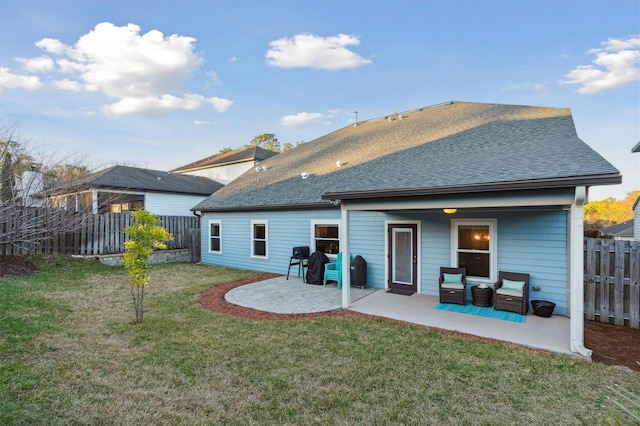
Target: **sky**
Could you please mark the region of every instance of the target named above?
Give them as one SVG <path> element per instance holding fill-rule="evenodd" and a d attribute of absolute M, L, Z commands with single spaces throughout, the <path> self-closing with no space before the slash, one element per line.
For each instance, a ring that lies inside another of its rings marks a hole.
<path fill-rule="evenodd" d="M 284 1 L 210 0 L 153 1 L 145 0 L 0 0 L 0 130 L 19 136 L 19 141 L 49 152 L 60 161 L 79 157 L 93 171 L 119 164 L 167 171 L 218 153 L 223 148 L 240 148 L 262 133 L 273 133 L 281 143 L 307 142 L 359 120 L 365 120 L 450 101 L 462 101 L 571 108 L 578 136 L 617 168 L 623 176 L 623 184 L 591 188 L 590 199 L 623 198 L 628 192 L 640 189 L 640 154 L 630 151 L 640 140 L 640 2 L 633 0 L 490 0 L 288 0 Z"/>

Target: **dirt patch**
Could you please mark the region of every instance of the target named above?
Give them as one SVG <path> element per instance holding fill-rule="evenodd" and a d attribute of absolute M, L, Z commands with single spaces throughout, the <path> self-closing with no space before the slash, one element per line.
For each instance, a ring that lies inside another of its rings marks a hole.
<path fill-rule="evenodd" d="M 35 266 L 25 258 L 21 257 L 13 256 L 0 256 L 0 278 L 14 277 L 30 275 L 36 271 Z"/>
<path fill-rule="evenodd" d="M 640 330 L 630 328 L 592 321 L 585 321 L 585 346 L 593 350 L 592 360 L 610 365 L 619 365 L 624 366 L 640 372 Z"/>

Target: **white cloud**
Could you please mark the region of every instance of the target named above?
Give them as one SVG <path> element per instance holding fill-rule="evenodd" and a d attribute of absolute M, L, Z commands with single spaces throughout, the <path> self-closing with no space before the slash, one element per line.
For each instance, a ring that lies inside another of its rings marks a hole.
<path fill-rule="evenodd" d="M 228 110 L 229 108 L 233 103 L 233 101 L 227 99 L 216 97 L 212 97 L 205 100 L 208 104 L 212 105 L 216 111 L 220 112 L 224 112 Z"/>
<path fill-rule="evenodd" d="M 302 112 L 297 114 L 284 116 L 280 120 L 281 125 L 291 127 L 296 126 L 300 126 L 309 124 L 317 122 L 325 116 L 321 113 L 314 113 Z"/>
<path fill-rule="evenodd" d="M 194 49 L 195 38 L 173 34 L 165 37 L 161 31 L 153 30 L 141 35 L 139 26 L 132 24 L 120 27 L 108 22 L 97 24 L 93 30 L 79 38 L 75 45 L 70 46 L 52 38 L 44 38 L 35 45 L 52 55 L 56 55 L 55 61 L 47 56 L 32 58 L 16 58 L 30 72 L 54 72 L 69 77 L 52 79 L 57 89 L 77 91 L 81 90 L 101 92 L 116 101 L 104 107 L 103 111 L 112 114 L 155 114 L 183 110 L 190 111 L 210 103 L 218 112 L 225 112 L 232 104 L 231 100 L 215 97 L 207 98 L 199 94 L 184 94 L 184 87 L 193 74 L 203 63 L 202 57 Z M 36 77 L 17 76 L 6 71 L 12 83 L 2 82 L 6 87 L 26 87 L 37 88 L 42 85 Z M 218 75 L 213 74 L 213 83 L 219 83 Z"/>
<path fill-rule="evenodd" d="M 52 71 L 55 66 L 54 62 L 50 57 L 44 56 L 33 58 L 15 58 L 16 61 L 22 64 L 22 68 L 27 71 L 32 73 Z"/>
<path fill-rule="evenodd" d="M 346 47 L 353 45 L 357 46 L 360 42 L 357 37 L 342 34 L 332 37 L 325 38 L 311 34 L 298 34 L 291 38 L 286 37 L 270 42 L 270 48 L 266 55 L 267 63 L 273 66 L 284 68 L 308 67 L 334 71 L 335 70 L 355 68 L 371 63 L 371 60 L 365 59 Z"/>
<path fill-rule="evenodd" d="M 33 91 L 41 88 L 42 86 L 40 79 L 36 76 L 21 75 L 12 73 L 8 68 L 0 67 L 0 90 L 5 88 L 10 89 L 23 89 Z"/>
<path fill-rule="evenodd" d="M 567 74 L 561 84 L 576 84 L 581 86 L 578 91 L 585 94 L 596 93 L 640 81 L 640 36 L 632 36 L 622 39 L 611 38 L 602 44 L 601 48 L 592 49 L 587 52 L 596 56 L 591 65 L 581 65 Z"/>
<path fill-rule="evenodd" d="M 62 79 L 64 80 L 57 80 L 53 82 L 54 86 L 57 88 L 62 90 L 75 91 L 77 92 L 82 90 L 83 87 L 81 83 L 77 81 L 66 79 Z"/>
<path fill-rule="evenodd" d="M 159 97 L 152 96 L 138 97 L 125 97 L 114 103 L 103 108 L 105 112 L 115 115 L 122 115 L 136 113 L 148 115 L 157 115 L 169 112 L 184 110 L 191 111 L 200 108 L 205 100 L 203 96 L 195 94 L 186 95 L 182 98 L 166 94 Z"/>
<path fill-rule="evenodd" d="M 35 43 L 36 47 L 40 48 L 50 53 L 58 55 L 63 54 L 67 48 L 61 41 L 55 39 L 49 38 L 45 38 Z"/>

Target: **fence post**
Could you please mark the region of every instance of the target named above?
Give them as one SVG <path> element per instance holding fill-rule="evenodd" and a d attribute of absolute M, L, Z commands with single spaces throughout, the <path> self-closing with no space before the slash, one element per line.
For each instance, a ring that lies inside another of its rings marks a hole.
<path fill-rule="evenodd" d="M 640 241 L 632 241 L 630 245 L 629 261 L 630 265 L 630 277 L 629 300 L 629 327 L 636 329 L 640 329 Z"/>

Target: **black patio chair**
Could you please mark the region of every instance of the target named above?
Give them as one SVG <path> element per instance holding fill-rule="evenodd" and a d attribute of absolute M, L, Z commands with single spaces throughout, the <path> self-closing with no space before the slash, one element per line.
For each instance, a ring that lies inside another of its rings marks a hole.
<path fill-rule="evenodd" d="M 292 266 L 298 266 L 298 277 L 302 274 L 303 282 L 306 282 L 305 279 L 304 269 L 307 268 L 308 261 L 309 257 L 309 252 L 310 250 L 308 246 L 301 246 L 293 248 L 291 257 L 286 278 L 288 280 L 290 274 L 290 270 Z"/>

